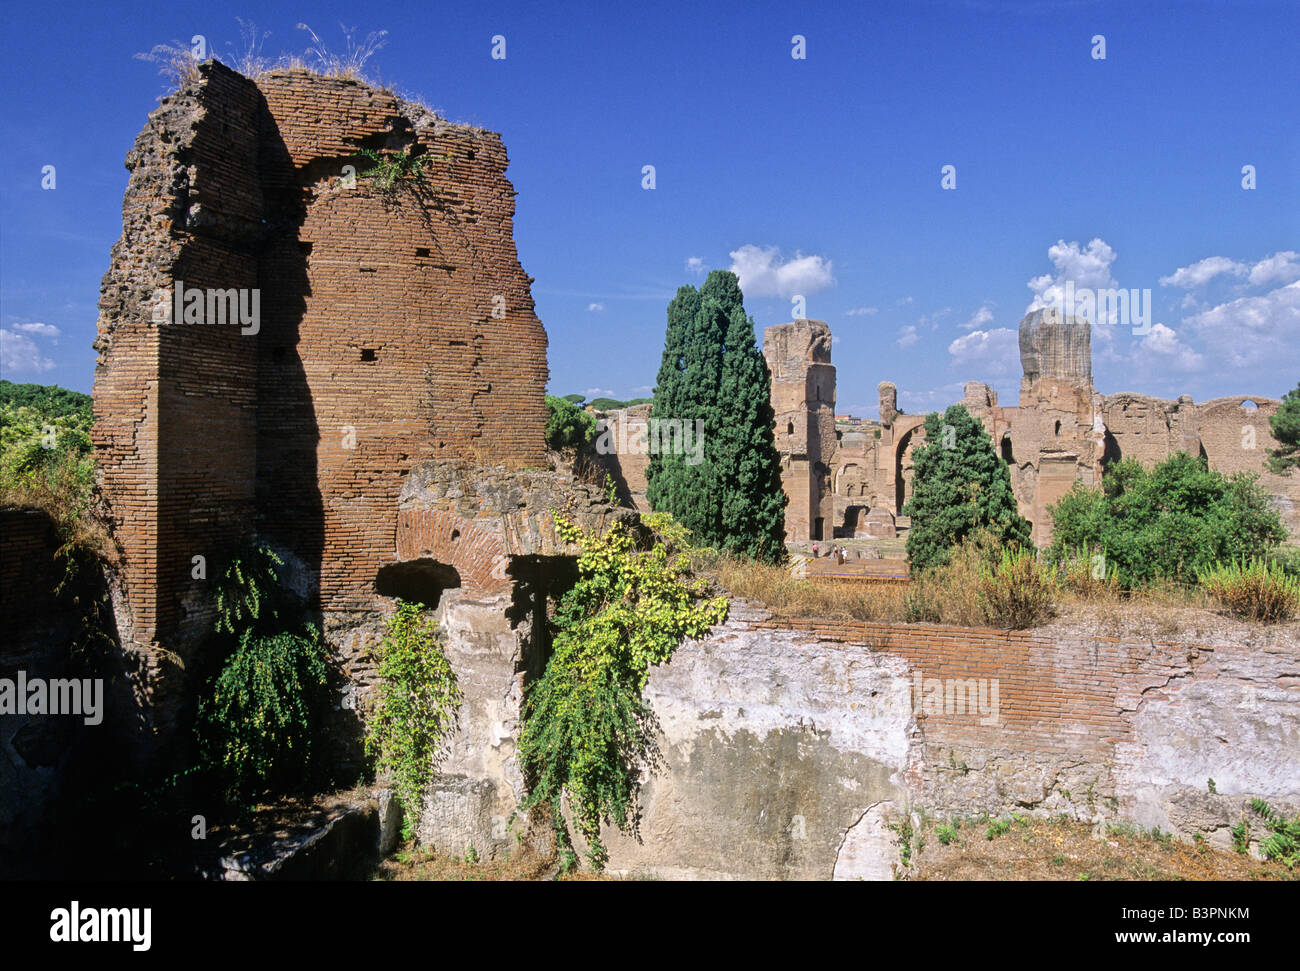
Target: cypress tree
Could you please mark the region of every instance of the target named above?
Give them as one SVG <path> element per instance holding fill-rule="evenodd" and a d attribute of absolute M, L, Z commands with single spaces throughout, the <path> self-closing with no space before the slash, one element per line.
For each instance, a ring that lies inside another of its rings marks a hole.
<path fill-rule="evenodd" d="M 730 552 L 775 561 L 783 556 L 785 494 L 781 490 L 779 460 L 774 444 L 768 368 L 754 341 L 753 320 L 744 313 L 743 298 L 735 274 L 714 270 L 699 291 L 683 285 L 668 308 L 668 329 L 651 415 L 652 419 L 679 420 L 688 428 L 703 427 L 702 461 L 692 465 L 695 455 L 652 453 L 647 474 L 647 497 L 653 509 L 668 511 L 694 532 L 697 540 Z"/>
<path fill-rule="evenodd" d="M 925 443 L 914 451 L 913 495 L 901 512 L 913 519 L 906 539 L 906 550 L 913 571 L 947 563 L 952 548 L 979 528 L 989 528 L 1003 544 L 1028 544 L 1031 530 L 1027 521 L 1019 514 L 1006 465 L 997 454 L 983 425 L 961 405 L 952 405 L 940 416 L 936 411 L 925 416 Z"/>

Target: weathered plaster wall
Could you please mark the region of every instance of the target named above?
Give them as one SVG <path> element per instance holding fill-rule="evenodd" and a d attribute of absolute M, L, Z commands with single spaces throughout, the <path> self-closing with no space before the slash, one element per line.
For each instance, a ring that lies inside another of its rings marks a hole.
<path fill-rule="evenodd" d="M 1300 806 L 1300 650 L 1293 633 L 1248 635 L 1232 643 L 1123 639 L 1058 628 L 1019 633 L 931 626 L 776 621 L 740 603 L 727 623 L 703 640 L 684 643 L 668 664 L 653 671 L 646 692 L 660 723 L 663 766 L 644 784 L 639 842 L 612 829 L 606 835 L 614 870 L 709 878 L 889 878 L 898 847 L 888 824 L 918 807 L 937 815 L 1016 811 L 1131 820 L 1189 837 L 1197 830 L 1224 847 L 1246 799 L 1258 794 L 1281 806 Z M 513 844 L 503 825 L 523 790 L 514 751 L 527 650 L 518 634 L 487 621 L 495 607 L 464 602 L 446 609 L 451 659 L 467 688 L 460 733 L 423 810 L 421 838 L 448 851 L 508 852 Z M 948 689 L 998 685 L 996 718 L 956 703 L 937 709 L 925 701 L 934 678 Z M 1206 792 L 1209 777 L 1217 779 L 1218 796 Z"/>

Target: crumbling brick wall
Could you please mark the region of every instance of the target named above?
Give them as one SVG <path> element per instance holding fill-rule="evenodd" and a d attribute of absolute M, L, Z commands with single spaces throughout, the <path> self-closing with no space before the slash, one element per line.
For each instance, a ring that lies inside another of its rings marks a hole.
<path fill-rule="evenodd" d="M 125 559 L 119 625 L 125 639 L 139 646 L 162 645 L 185 659 L 211 618 L 211 586 L 232 550 L 253 528 L 291 556 L 296 576 L 322 611 L 367 609 L 376 605 L 375 575 L 396 556 L 397 504 L 403 478 L 414 463 L 427 460 L 542 465 L 547 342 L 512 238 L 514 206 L 504 145 L 496 133 L 449 123 L 418 106 L 356 81 L 296 71 L 274 72 L 255 82 L 211 61 L 152 114 L 126 161 L 131 175 L 123 207 L 124 228 L 102 286 L 95 388 L 95 437 L 104 499 Z M 189 290 L 257 293 L 260 313 L 253 326 L 160 322 L 156 292 L 172 293 L 179 280 Z M 365 149 L 425 158 L 421 180 L 409 175 L 385 189 L 366 176 Z M 195 576 L 194 556 L 205 557 L 207 577 Z"/>

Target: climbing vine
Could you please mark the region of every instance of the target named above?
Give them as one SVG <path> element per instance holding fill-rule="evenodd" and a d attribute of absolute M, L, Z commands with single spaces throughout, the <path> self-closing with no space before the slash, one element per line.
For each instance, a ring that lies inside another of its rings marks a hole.
<path fill-rule="evenodd" d="M 453 670 L 444 653 L 437 625 L 431 614 L 416 604 L 399 601 L 396 613 L 388 620 L 387 632 L 378 649 L 380 678 L 376 707 L 368 723 L 366 745 L 368 754 L 377 754 L 376 771 L 388 775 L 404 813 L 403 838 L 408 840 L 414 832 L 423 790 L 431 780 L 438 757 L 445 753 L 446 742 L 455 723 L 461 696 Z"/>
<path fill-rule="evenodd" d="M 554 617 L 553 653 L 542 676 L 527 691 L 519 752 L 529 785 L 524 810 L 549 804 L 558 840 L 572 862 L 572 842 L 560 807 L 567 794 L 574 824 L 586 843 L 592 869 L 602 869 L 608 855 L 599 835 L 602 822 L 635 832 L 637 794 L 642 770 L 656 760 L 653 714 L 641 695 L 652 665 L 667 662 L 683 638 L 700 636 L 725 619 L 728 607 L 725 597 L 706 599 L 707 580 L 689 578 L 689 532 L 665 513 L 642 517 L 651 538 L 641 539 L 617 522 L 602 537 L 555 515 L 558 538 L 581 546 L 576 584 L 562 599 Z"/>

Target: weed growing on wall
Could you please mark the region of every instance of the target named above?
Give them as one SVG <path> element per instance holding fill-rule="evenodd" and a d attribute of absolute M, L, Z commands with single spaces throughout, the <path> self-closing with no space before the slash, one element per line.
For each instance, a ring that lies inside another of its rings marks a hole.
<path fill-rule="evenodd" d="M 438 757 L 445 753 L 445 745 L 455 724 L 461 696 L 452 667 L 446 658 L 437 625 L 431 613 L 416 604 L 399 601 L 397 611 L 388 621 L 387 632 L 378 650 L 380 680 L 376 706 L 367 726 L 366 753 L 377 755 L 376 772 L 388 776 L 404 812 L 403 839 L 411 839 L 418 817 L 423 791 L 432 778 Z"/>
<path fill-rule="evenodd" d="M 652 537 L 643 541 L 617 522 L 601 537 L 556 514 L 555 523 L 560 540 L 581 545 L 577 584 L 563 597 L 554 621 L 553 653 L 541 678 L 529 688 L 524 705 L 525 724 L 520 739 L 520 755 L 530 789 L 523 810 L 550 804 L 559 844 L 571 853 L 572 844 L 560 806 L 567 795 L 574 824 L 586 843 L 592 869 L 602 869 L 608 855 L 598 835 L 603 821 L 635 833 L 635 805 L 642 769 L 654 763 L 653 714 L 641 695 L 652 665 L 667 662 L 683 638 L 700 636 L 727 617 L 726 598 L 704 599 L 707 580 L 690 580 L 688 532 L 665 513 L 643 517 Z"/>
<path fill-rule="evenodd" d="M 358 174 L 360 178 L 371 179 L 380 190 L 386 192 L 394 191 L 399 180 L 410 178 L 423 186 L 425 180 L 423 170 L 428 161 L 428 155 L 412 155 L 408 152 L 393 152 L 382 155 L 370 149 L 363 149 L 360 154 L 371 163 L 371 167 Z"/>

